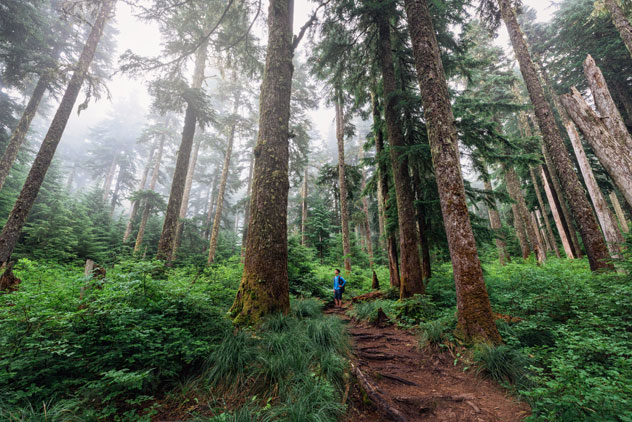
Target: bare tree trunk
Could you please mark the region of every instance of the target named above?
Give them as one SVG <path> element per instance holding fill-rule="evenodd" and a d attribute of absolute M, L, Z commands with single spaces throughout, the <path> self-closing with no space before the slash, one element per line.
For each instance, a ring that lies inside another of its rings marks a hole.
<path fill-rule="evenodd" d="M 531 252 L 531 250 L 524 225 L 524 222 L 521 216 L 516 202 L 511 204 L 514 226 L 521 250 L 521 254 L 523 259 L 527 259 Z"/>
<path fill-rule="evenodd" d="M 288 175 L 288 153 L 290 100 L 293 68 L 292 25 L 293 0 L 270 0 L 268 18 L 268 44 L 264 76 L 261 89 L 259 134 L 255 154 L 255 162 L 248 234 L 243 275 L 235 301 L 230 311 L 235 323 L 256 323 L 262 316 L 276 312 L 288 313 L 289 309 L 289 289 L 287 267 L 287 205 L 289 184 Z"/>
<path fill-rule="evenodd" d="M 183 198 L 185 184 L 196 126 L 196 111 L 193 104 L 189 103 L 186 109 L 182 138 L 178 153 L 171 186 L 170 194 L 161 235 L 158 246 L 158 250 L 156 258 L 164 261 L 171 262 L 173 258 L 173 252 L 176 235 L 179 214 Z M 204 80 L 204 73 L 207 56 L 208 41 L 204 41 L 198 48 L 196 55 L 194 73 L 191 86 L 192 90 L 200 90 Z"/>
<path fill-rule="evenodd" d="M 252 193 L 252 182 L 254 166 L 254 156 L 252 156 L 249 167 L 248 186 L 247 191 L 247 195 L 248 200 L 245 205 L 244 218 L 243 230 L 242 237 L 242 242 L 241 255 L 243 259 L 245 252 L 245 247 L 247 242 L 248 228 L 250 217 L 250 208 L 249 203 Z M 303 222 L 303 234 L 304 232 L 304 226 L 305 222 Z M 304 211 L 306 214 L 306 207 Z M 303 218 L 306 218 L 305 214 Z"/>
<path fill-rule="evenodd" d="M 18 154 L 20 148 L 30 127 L 31 122 L 36 113 L 40 103 L 52 79 L 50 71 L 46 71 L 38 80 L 25 109 L 16 127 L 10 136 L 7 147 L 0 161 L 0 190 L 1 190 L 12 167 Z"/>
<path fill-rule="evenodd" d="M 373 252 L 372 239 L 370 225 L 369 205 L 368 198 L 365 194 L 362 198 L 362 202 L 364 219 L 363 226 L 364 224 L 364 233 L 365 235 L 370 267 L 373 268 L 374 260 Z M 364 192 L 366 185 L 366 169 L 363 168 L 362 172 L 361 191 Z M 363 155 L 361 146 L 360 151 L 361 156 Z"/>
<path fill-rule="evenodd" d="M 414 56 L 431 151 L 451 258 L 456 289 L 458 321 L 457 328 L 466 338 L 474 340 L 478 339 L 498 343 L 502 340 L 494 321 L 469 217 L 460 165 L 458 142 L 450 100 L 437 42 L 426 0 L 405 0 L 405 5 Z"/>
<path fill-rule="evenodd" d="M 520 183 L 518 177 L 513 168 L 508 165 L 503 165 L 505 172 L 505 177 L 507 189 L 510 196 L 516 203 L 518 216 L 521 220 L 523 226 L 529 243 L 535 254 L 538 262 L 544 262 L 546 257 L 540 243 L 538 240 L 536 231 L 534 229 L 526 203 L 524 196 L 520 187 Z"/>
<path fill-rule="evenodd" d="M 623 232 L 628 233 L 629 231 L 628 221 L 626 219 L 616 194 L 613 190 L 609 195 L 612 204 L 620 224 Z"/>
<path fill-rule="evenodd" d="M 222 173 L 217 200 L 215 214 L 209 247 L 209 252 L 207 262 L 209 265 L 214 261 L 219 233 L 220 223 L 225 193 L 230 165 L 231 157 L 237 123 L 237 114 L 240 101 L 239 94 L 236 94 L 234 99 L 232 120 L 230 127 L 228 136 L 227 145 L 223 166 Z"/>
<path fill-rule="evenodd" d="M 628 151 L 632 150 L 632 137 L 628 131 L 624 121 L 611 95 L 602 73 L 592 57 L 588 55 L 583 65 L 585 75 L 591 88 L 596 107 L 600 115 L 600 119 L 617 142 Z M 606 0 L 606 3 L 610 1 L 614 2 L 614 0 Z"/>
<path fill-rule="evenodd" d="M 546 165 L 540 167 L 551 190 L 552 197 L 557 208 L 560 213 L 560 220 L 565 231 L 566 236 L 570 243 L 572 254 L 566 256 L 572 259 L 577 258 L 581 258 L 583 255 L 580 247 L 572 217 L 568 208 L 556 173 L 552 161 L 545 145 L 542 142 L 541 146 Z"/>
<path fill-rule="evenodd" d="M 389 261 L 389 274 L 391 287 L 400 288 L 400 279 L 397 248 L 397 241 L 393 233 L 387 233 L 385 225 L 388 197 L 389 199 L 388 180 L 388 168 L 380 159 L 384 151 L 384 139 L 382 127 L 382 121 L 379 108 L 379 101 L 375 93 L 374 86 L 371 93 L 373 122 L 373 129 L 375 133 L 375 138 L 378 178 L 378 204 L 381 208 L 381 220 L 380 224 L 382 232 L 380 236 L 382 245 L 386 247 Z"/>
<path fill-rule="evenodd" d="M 210 240 L 210 234 L 212 230 L 212 219 L 214 214 L 215 194 L 218 186 L 219 180 L 218 174 L 216 172 L 211 183 L 212 187 L 209 202 L 205 223 L 205 227 L 204 236 L 206 240 Z"/>
<path fill-rule="evenodd" d="M 612 22 L 619 32 L 620 36 L 629 52 L 632 56 L 632 26 L 626 17 L 622 9 L 618 5 L 615 0 L 604 0 L 604 4 L 611 16 Z"/>
<path fill-rule="evenodd" d="M 540 176 L 542 180 L 546 196 L 549 203 L 558 232 L 567 258 L 572 259 L 575 257 L 567 232 L 567 228 L 563 224 L 562 216 L 559 210 L 560 208 L 554 197 L 554 193 L 549 185 L 545 171 L 543 167 L 539 165 L 540 172 Z"/>
<path fill-rule="evenodd" d="M 536 174 L 534 169 L 531 165 L 529 168 L 531 178 L 534 188 L 543 220 L 545 225 L 546 233 L 545 239 L 547 239 L 547 243 L 550 247 L 549 251 L 550 250 L 555 252 L 557 258 L 560 258 L 560 254 L 559 250 L 546 210 L 544 201 L 538 184 Z"/>
<path fill-rule="evenodd" d="M 109 196 L 117 166 L 117 154 L 115 154 L 108 170 L 105 177 L 104 182 L 102 189 L 103 191 L 103 195 L 102 199 L 105 204 Z"/>
<path fill-rule="evenodd" d="M 398 90 L 396 82 L 395 73 L 391 49 L 390 27 L 387 16 L 377 15 L 378 31 L 378 53 L 383 81 L 383 92 L 385 104 L 385 117 L 390 148 L 390 155 L 396 194 L 399 228 L 401 263 L 400 292 L 400 298 L 410 297 L 416 294 L 424 293 L 424 287 L 418 248 L 418 240 L 414 206 L 414 198 L 407 159 L 403 159 L 400 149 L 405 146 L 401 123 L 401 117 L 398 108 L 396 94 Z"/>
<path fill-rule="evenodd" d="M 143 239 L 146 226 L 149 216 L 151 208 L 147 201 L 142 201 L 141 207 L 143 208 L 143 214 L 142 214 L 138 232 L 136 238 L 134 249 L 134 254 L 138 253 L 142 244 Z M 165 136 L 161 134 L 160 142 L 158 148 L 158 153 L 154 165 L 148 190 L 152 191 L 154 190 L 158 179 L 160 166 L 161 164 L 165 141 Z"/>
<path fill-rule="evenodd" d="M 122 179 L 124 175 L 125 171 L 125 165 L 122 163 L 119 167 L 119 171 L 117 176 L 117 180 L 115 186 L 112 196 L 110 207 L 110 217 L 113 217 L 116 205 L 118 201 L 121 187 Z"/>
<path fill-rule="evenodd" d="M 342 231 L 342 236 L 344 263 L 344 268 L 348 274 L 351 270 L 351 266 L 350 257 L 351 255 L 349 227 L 349 216 L 347 200 L 347 192 L 345 176 L 344 141 L 344 120 L 342 100 L 340 92 L 337 91 L 335 103 L 336 129 L 336 133 L 338 153 L 338 166 L 339 182 L 340 204 L 340 219 Z"/>
<path fill-rule="evenodd" d="M 192 184 L 199 151 L 201 142 L 201 138 L 200 137 L 194 146 L 185 181 L 185 184 L 182 201 L 180 209 L 178 222 L 172 255 L 174 257 L 176 257 L 178 247 L 180 246 L 181 238 L 184 227 L 183 221 L 186 217 Z"/>
<path fill-rule="evenodd" d="M 105 23 L 113 9 L 116 0 L 103 0 L 96 18 L 82 51 L 73 74 L 68 84 L 52 122 L 36 156 L 25 182 L 4 227 L 0 236 L 0 265 L 6 263 L 11 255 L 41 186 L 72 111 L 102 34 Z"/>
<path fill-rule="evenodd" d="M 507 251 L 506 243 L 502 229 L 501 219 L 497 209 L 496 201 L 494 198 L 493 204 L 488 207 L 488 212 L 490 221 L 490 225 L 494 233 L 495 241 L 497 247 L 499 258 L 499 264 L 504 265 L 511 260 Z M 486 168 L 483 169 L 485 173 L 483 176 L 484 187 L 486 191 L 493 192 L 493 188 Z"/>
<path fill-rule="evenodd" d="M 535 213 L 536 212 L 532 211 L 530 213 L 530 222 L 536 235 L 537 241 L 540 248 L 544 255 L 545 255 L 545 243 L 541 234 L 539 225 L 538 224 L 536 220 Z"/>
<path fill-rule="evenodd" d="M 632 150 L 619 142 L 613 137 L 597 114 L 588 106 L 577 90 L 573 88 L 572 94 L 567 94 L 560 96 L 562 101 L 572 119 L 582 132 L 602 165 L 621 192 L 628 203 L 632 205 Z"/>
<path fill-rule="evenodd" d="M 546 228 L 542 220 L 542 214 L 539 209 L 537 209 L 531 213 L 535 216 L 537 227 L 539 228 L 541 237 L 544 241 L 547 251 L 551 252 L 558 248 L 556 246 L 554 250 L 554 244 L 551 244 L 551 240 L 549 238 L 549 233 L 547 233 Z M 559 254 L 557 257 L 560 258 Z"/>
<path fill-rule="evenodd" d="M 133 222 L 135 218 L 139 208 L 139 201 L 133 201 L 131 208 L 130 213 L 123 239 L 123 243 L 126 243 L 128 239 L 131 234 L 133 227 Z M 137 189 L 139 191 L 144 189 L 146 182 L 152 163 L 156 148 L 157 147 L 153 146 L 150 151 L 150 153 L 139 183 Z"/>
<path fill-rule="evenodd" d="M 420 242 L 421 255 L 422 277 L 424 281 L 431 277 L 431 269 L 430 254 L 427 233 L 428 232 L 427 228 L 425 207 L 421 201 L 423 200 L 421 189 L 421 178 L 419 174 L 419 169 L 415 168 L 413 171 L 413 181 L 415 188 L 413 189 L 418 203 L 415 207 L 417 222 L 417 226 Z"/>
<path fill-rule="evenodd" d="M 569 156 L 553 116 L 552 110 L 545 96 L 534 65 L 531 59 L 524 36 L 521 30 L 509 0 L 498 0 L 503 21 L 505 22 L 522 75 L 527 87 L 535 111 L 536 117 L 542 136 L 560 177 L 564 190 L 572 200 L 570 204 L 574 216 L 579 228 L 588 257 L 591 270 L 608 269 L 614 268 L 609 259 L 608 250 L 593 211 L 574 170 Z"/>
<path fill-rule="evenodd" d="M 598 185 L 576 130 L 572 122 L 568 122 L 565 126 L 569 137 L 578 160 L 579 166 L 589 193 L 591 198 L 611 255 L 614 258 L 621 258 L 621 250 L 620 246 L 623 242 L 623 238 L 617 227 L 617 224 Z"/>
<path fill-rule="evenodd" d="M 304 177 L 302 190 L 301 197 L 301 245 L 306 246 L 306 234 L 307 212 L 307 192 L 308 186 L 307 182 L 308 174 L 308 167 L 306 164 L 304 171 Z"/>

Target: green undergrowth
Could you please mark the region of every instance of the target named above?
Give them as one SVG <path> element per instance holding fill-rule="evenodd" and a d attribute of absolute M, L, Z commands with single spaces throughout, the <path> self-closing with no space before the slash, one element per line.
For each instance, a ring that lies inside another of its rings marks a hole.
<path fill-rule="evenodd" d="M 428 283 L 425 296 L 417 296 L 403 301 L 384 299 L 355 304 L 349 315 L 361 320 L 374 320 L 380 307 L 394 323 L 418 330 L 420 347 L 448 348 L 456 355 L 455 364 L 461 361 L 466 369 L 473 365 L 481 375 L 494 379 L 530 403 L 533 413 L 529 421 L 632 421 L 632 302 L 632 261 L 629 256 L 620 266 L 628 270 L 628 274 L 606 273 L 591 273 L 586 260 L 570 260 L 550 258 L 544 265 L 538 266 L 534 262 L 518 260 L 505 266 L 496 263 L 484 265 L 485 280 L 494 311 L 511 317 L 511 323 L 499 318 L 496 323 L 505 343 L 499 346 L 475 345 L 463 354 L 457 354 L 453 346 L 461 343 L 453 335 L 456 324 L 456 298 L 450 265 L 438 265 L 433 268 L 433 276 Z"/>
<path fill-rule="evenodd" d="M 256 332 L 236 331 L 225 316 L 239 285 L 241 270 L 238 260 L 200 270 L 194 267 L 165 268 L 158 262 L 123 262 L 108 270 L 104 280 L 85 279 L 81 267 L 21 259 L 16 265 L 15 274 L 23 280 L 18 291 L 0 296 L 0 420 L 15 421 L 148 421 L 161 415 L 165 408 L 177 403 L 194 407 L 201 415 L 220 414 L 223 400 L 238 395 L 245 400 L 234 413 L 226 413 L 211 420 L 293 420 L 334 421 L 342 410 L 339 399 L 346 371 L 346 336 L 339 320 L 322 316 L 322 302 L 316 299 L 292 300 L 292 315 L 269 317 Z M 182 419 L 205 418 L 183 410 Z M 203 396 L 207 402 L 197 402 Z"/>

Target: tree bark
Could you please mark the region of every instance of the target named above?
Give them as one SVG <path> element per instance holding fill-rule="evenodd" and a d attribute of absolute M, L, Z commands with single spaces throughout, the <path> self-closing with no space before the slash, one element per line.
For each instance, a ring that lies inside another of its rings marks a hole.
<path fill-rule="evenodd" d="M 247 240 L 248 230 L 248 226 L 250 218 L 250 211 L 249 200 L 252 194 L 252 182 L 254 166 L 254 155 L 250 161 L 249 169 L 248 182 L 247 193 L 248 197 L 248 201 L 245 205 L 244 216 L 244 221 L 242 237 L 242 242 L 241 255 L 243 259 L 245 252 L 245 248 Z M 305 227 L 304 229 L 305 220 L 303 220 L 303 224 L 302 229 L 304 234 Z M 306 219 L 306 209 L 305 207 L 303 218 Z"/>
<path fill-rule="evenodd" d="M 143 208 L 143 214 L 142 214 L 138 232 L 136 238 L 134 249 L 134 254 L 138 253 L 141 247 L 147 222 L 151 211 L 151 206 L 146 201 L 142 201 L 141 207 Z M 158 148 L 158 153 L 154 165 L 148 190 L 152 191 L 154 190 L 158 179 L 160 166 L 161 164 L 165 141 L 165 136 L 161 134 L 160 142 Z"/>
<path fill-rule="evenodd" d="M 9 138 L 8 144 L 0 161 L 0 191 L 14 163 L 20 148 L 30 127 L 32 120 L 36 113 L 40 103 L 52 79 L 50 71 L 47 71 L 39 78 L 25 109 L 16 127 Z"/>
<path fill-rule="evenodd" d="M 528 241 L 536 256 L 537 261 L 541 263 L 545 261 L 546 257 L 539 241 L 538 242 L 537 234 L 533 226 L 523 193 L 520 187 L 520 183 L 518 177 L 513 168 L 508 165 L 503 165 L 505 176 L 507 190 L 511 198 L 516 204 L 516 209 L 525 231 Z M 524 249 L 523 251 L 523 258 L 524 256 Z"/>
<path fill-rule="evenodd" d="M 103 187 L 102 186 L 103 194 L 102 199 L 105 204 L 109 196 L 110 192 L 117 166 L 117 156 L 116 152 L 112 159 L 112 160 L 105 177 Z"/>
<path fill-rule="evenodd" d="M 230 125 L 227 142 L 227 146 L 223 166 L 222 173 L 215 210 L 215 214 L 209 247 L 209 252 L 207 262 L 208 265 L 214 262 L 218 238 L 224 199 L 227 183 L 231 157 L 237 123 L 237 114 L 240 101 L 239 94 L 236 94 L 233 106 L 232 121 Z"/>
<path fill-rule="evenodd" d="M 575 226 L 570 212 L 564 197 L 562 189 L 560 185 L 558 176 L 554 170 L 554 166 L 545 144 L 542 142 L 541 147 L 546 166 L 541 166 L 545 178 L 551 189 L 552 197 L 557 208 L 560 212 L 560 220 L 565 231 L 566 235 L 570 242 L 572 254 L 567 256 L 572 259 L 577 258 L 581 258 L 583 255 L 577 238 Z"/>
<path fill-rule="evenodd" d="M 206 240 L 210 240 L 210 235 L 212 228 L 212 218 L 214 214 L 215 195 L 217 187 L 219 180 L 218 175 L 216 171 L 211 184 L 212 188 L 209 199 L 209 205 L 206 218 L 205 225 L 205 229 L 204 236 Z"/>
<path fill-rule="evenodd" d="M 506 243 L 502 229 L 502 223 L 497 209 L 496 200 L 495 198 L 493 204 L 488 207 L 488 213 L 490 221 L 490 225 L 494 235 L 499 257 L 499 263 L 504 266 L 508 262 L 510 262 L 510 257 L 507 251 Z M 484 188 L 486 191 L 493 192 L 493 188 L 486 168 L 484 168 L 485 173 L 483 176 Z"/>
<path fill-rule="evenodd" d="M 618 109 L 614 101 L 611 96 L 606 82 L 601 71 L 592 57 L 588 55 L 584 62 L 583 66 L 585 75 L 591 88 L 596 107 L 600 115 L 600 119 L 617 142 L 628 151 L 632 150 L 632 138 Z M 605 0 L 609 2 L 615 0 Z"/>
<path fill-rule="evenodd" d="M 545 239 L 547 239 L 547 243 L 550 247 L 549 251 L 550 250 L 554 251 L 558 259 L 561 256 L 559 250 L 546 210 L 544 201 L 538 184 L 535 170 L 531 165 L 529 168 L 531 178 L 541 212 L 541 216 L 544 221 L 546 233 Z"/>
<path fill-rule="evenodd" d="M 256 323 L 262 316 L 276 312 L 288 313 L 289 309 L 289 291 L 287 267 L 287 205 L 289 184 L 288 175 L 288 153 L 290 100 L 293 68 L 292 61 L 292 20 L 293 0 L 270 0 L 268 16 L 268 43 L 264 76 L 261 89 L 259 133 L 255 153 L 255 163 L 248 235 L 242 280 L 230 313 L 237 324 Z"/>
<path fill-rule="evenodd" d="M 515 202 L 511 204 L 514 227 L 519 243 L 521 251 L 522 259 L 528 259 L 531 252 L 531 249 L 528 240 L 523 220 L 518 209 L 517 203 Z"/>
<path fill-rule="evenodd" d="M 133 227 L 133 222 L 135 218 L 138 211 L 139 205 L 139 201 L 133 201 L 131 208 L 129 217 L 123 239 L 123 243 L 126 243 L 128 239 L 131 234 Z M 146 182 L 153 159 L 155 153 L 156 147 L 152 146 L 151 150 L 140 181 L 138 185 L 137 190 L 144 190 Z"/>
<path fill-rule="evenodd" d="M 572 119 L 582 132 L 602 165 L 621 192 L 628 203 L 632 205 L 632 150 L 623 145 L 614 138 L 600 118 L 586 103 L 577 90 L 573 88 L 572 94 L 561 95 L 561 100 Z"/>
<path fill-rule="evenodd" d="M 498 0 L 503 21 L 505 22 L 522 75 L 527 87 L 536 115 L 536 119 L 546 146 L 550 153 L 561 180 L 564 190 L 572 200 L 570 204 L 573 215 L 578 225 L 588 257 L 591 270 L 608 269 L 614 269 L 609 259 L 607 247 L 601 233 L 595 216 L 574 170 L 568 153 L 554 119 L 552 110 L 545 96 L 534 65 L 531 59 L 524 36 L 521 30 L 509 0 Z"/>
<path fill-rule="evenodd" d="M 615 0 L 604 0 L 604 3 L 611 16 L 612 22 L 619 32 L 620 36 L 629 52 L 632 56 L 632 26 L 626 17 L 622 9 L 618 5 Z"/>
<path fill-rule="evenodd" d="M 629 231 L 628 221 L 626 219 L 616 194 L 613 190 L 609 196 L 617 217 L 619 221 L 621 228 L 624 233 L 628 233 Z"/>
<path fill-rule="evenodd" d="M 384 140 L 381 115 L 379 107 L 379 101 L 375 92 L 375 87 L 373 86 L 371 94 L 373 121 L 373 127 L 375 139 L 378 177 L 378 204 L 381 208 L 381 242 L 387 249 L 390 283 L 391 287 L 400 289 L 400 278 L 397 248 L 397 241 L 393 233 L 387 233 L 385 223 L 388 206 L 389 192 L 388 169 L 386 165 L 382 162 L 381 157 L 384 153 Z"/>
<path fill-rule="evenodd" d="M 308 187 L 307 183 L 308 173 L 308 167 L 306 164 L 304 171 L 304 177 L 302 190 L 301 195 L 301 245 L 306 247 L 306 234 L 307 212 L 307 191 Z"/>
<path fill-rule="evenodd" d="M 435 34 L 426 0 L 405 0 L 405 6 L 420 90 L 440 200 L 452 263 L 456 289 L 458 318 L 457 328 L 466 338 L 474 340 L 480 339 L 499 344 L 501 338 L 494 321 L 469 217 L 460 165 L 458 142 L 449 95 Z"/>
<path fill-rule="evenodd" d="M 340 218 L 342 233 L 342 237 L 344 261 L 344 267 L 348 275 L 351 270 L 351 266 L 350 257 L 351 255 L 349 227 L 349 216 L 347 200 L 347 192 L 345 176 L 344 141 L 344 120 L 342 100 L 338 91 L 337 92 L 335 102 L 336 132 L 338 155 L 339 192 L 340 196 Z"/>
<path fill-rule="evenodd" d="M 387 17 L 383 15 L 377 15 L 378 31 L 378 53 L 383 81 L 383 91 L 385 106 L 385 116 L 388 138 L 390 146 L 390 155 L 394 181 L 397 205 L 399 228 L 401 263 L 400 288 L 400 298 L 410 297 L 416 294 L 424 293 L 423 279 L 418 249 L 418 235 L 415 218 L 414 199 L 407 160 L 402 155 L 401 150 L 405 145 L 401 123 L 401 117 L 398 109 L 396 96 L 397 89 L 393 60 L 391 50 L 390 27 Z"/>
<path fill-rule="evenodd" d="M 567 258 L 572 259 L 575 257 L 571 243 L 568 234 L 568 228 L 563 225 L 563 217 L 560 212 L 560 208 L 552 190 L 548 182 L 546 173 L 543 166 L 539 166 L 540 172 L 540 176 L 542 180 L 546 196 L 549 203 L 558 232 Z"/>
<path fill-rule="evenodd" d="M 533 213 L 536 219 L 537 227 L 539 228 L 541 237 L 544 241 L 547 251 L 552 252 L 558 248 L 556 246 L 554 250 L 554 244 L 551 244 L 551 240 L 549 238 L 549 233 L 547 233 L 546 228 L 542 220 L 542 214 L 538 208 Z M 560 258 L 559 253 L 556 257 Z"/>
<path fill-rule="evenodd" d="M 365 226 L 364 231 L 365 236 L 370 267 L 373 268 L 374 261 L 372 240 L 370 224 L 369 205 L 368 198 L 365 194 L 362 198 L 363 215 L 364 217 L 363 225 Z M 366 169 L 363 168 L 362 172 L 361 191 L 364 192 L 366 185 Z M 362 149 L 360 146 L 360 154 L 362 154 Z"/>
<path fill-rule="evenodd" d="M 36 198 L 72 111 L 93 58 L 107 20 L 117 0 L 103 0 L 95 21 L 81 53 L 76 67 L 45 137 L 36 156 L 22 189 L 9 216 L 0 236 L 0 265 L 8 261 L 12 253 L 25 222 Z"/>
<path fill-rule="evenodd" d="M 425 207 L 422 202 L 423 198 L 421 190 L 421 178 L 419 174 L 419 169 L 415 168 L 413 171 L 413 175 L 414 191 L 417 202 L 415 209 L 417 220 L 417 226 L 420 242 L 421 255 L 422 277 L 424 281 L 431 277 L 431 270 L 430 253 L 427 235 L 428 231 L 428 225 L 426 222 L 426 212 Z"/>
<path fill-rule="evenodd" d="M 187 172 L 182 201 L 180 209 L 175 241 L 174 242 L 174 248 L 172 253 L 172 257 L 176 257 L 178 247 L 180 246 L 181 239 L 184 227 L 183 221 L 186 217 L 188 209 L 188 206 L 193 179 L 201 142 L 201 138 L 195 143 Z"/>
<path fill-rule="evenodd" d="M 170 263 L 173 258 L 173 253 L 180 209 L 182 204 L 185 185 L 196 127 L 196 111 L 193 104 L 189 103 L 186 108 L 184 124 L 181 142 L 178 153 L 171 186 L 170 194 L 161 235 L 158 246 L 158 250 L 156 258 Z M 207 53 L 208 41 L 202 43 L 196 52 L 195 67 L 192 81 L 191 88 L 195 90 L 200 90 L 204 80 L 204 71 L 207 58 Z"/>
<path fill-rule="evenodd" d="M 598 185 L 580 140 L 579 135 L 572 122 L 568 122 L 565 126 L 575 152 L 586 185 L 591 198 L 611 255 L 614 258 L 621 258 L 621 248 L 620 246 L 623 242 L 623 238 L 617 227 L 617 224 Z"/>

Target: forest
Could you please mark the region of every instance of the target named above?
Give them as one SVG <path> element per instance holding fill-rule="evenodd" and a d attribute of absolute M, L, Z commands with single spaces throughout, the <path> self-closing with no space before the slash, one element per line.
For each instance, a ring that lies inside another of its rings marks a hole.
<path fill-rule="evenodd" d="M 1 0 L 0 15 L 0 421 L 364 422 L 369 421 L 632 421 L 632 1 L 621 0 Z"/>

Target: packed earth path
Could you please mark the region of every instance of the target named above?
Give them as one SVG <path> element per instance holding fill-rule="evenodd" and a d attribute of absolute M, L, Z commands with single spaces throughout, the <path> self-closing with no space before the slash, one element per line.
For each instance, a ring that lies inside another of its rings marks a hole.
<path fill-rule="evenodd" d="M 417 338 L 413 332 L 398 328 L 386 321 L 377 324 L 359 322 L 349 317 L 346 313 L 352 305 L 346 301 L 342 308 L 328 308 L 325 313 L 337 316 L 347 322 L 348 331 L 352 344 L 351 367 L 357 382 L 353 383 L 343 400 L 347 400 L 348 406 L 345 422 L 386 421 L 410 422 L 419 421 L 495 421 L 502 422 L 521 421 L 531 414 L 528 404 L 520 401 L 494 382 L 476 374 L 472 369 L 464 370 L 465 366 L 461 362 L 455 363 L 455 357 L 450 351 L 429 346 L 420 351 Z"/>

